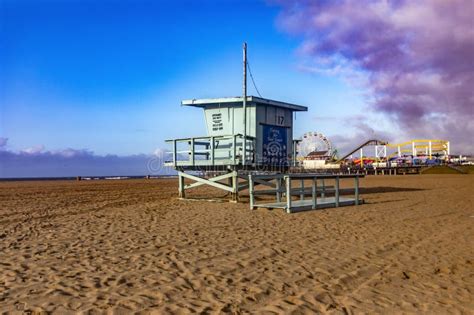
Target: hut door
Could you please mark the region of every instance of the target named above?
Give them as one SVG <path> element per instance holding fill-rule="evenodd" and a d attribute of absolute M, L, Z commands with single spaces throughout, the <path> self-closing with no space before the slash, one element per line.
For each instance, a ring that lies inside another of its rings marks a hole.
<path fill-rule="evenodd" d="M 273 165 L 282 165 L 286 163 L 288 154 L 287 149 L 287 134 L 288 128 L 277 126 L 267 125 L 263 125 L 263 146 L 262 150 L 263 158 L 263 163 Z"/>

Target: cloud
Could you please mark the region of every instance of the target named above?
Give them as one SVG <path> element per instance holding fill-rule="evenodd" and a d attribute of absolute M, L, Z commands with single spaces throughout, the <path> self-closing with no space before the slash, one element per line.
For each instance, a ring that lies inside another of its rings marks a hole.
<path fill-rule="evenodd" d="M 278 20 L 279 26 L 289 33 L 302 36 L 303 40 L 299 52 L 310 60 L 310 64 L 302 66 L 302 70 L 332 75 L 352 76 L 355 82 L 363 75 L 366 79 L 364 84 L 370 93 L 369 107 L 396 123 L 399 128 L 397 132 L 413 137 L 440 137 L 452 141 L 454 146 L 472 152 L 474 148 L 474 88 L 474 24 L 472 20 L 473 4 L 471 0 L 374 1 L 370 0 L 312 1 L 296 1 L 277 1 L 284 8 Z"/>
<path fill-rule="evenodd" d="M 44 145 L 38 145 L 36 146 L 24 149 L 20 152 L 27 154 L 34 155 L 40 153 L 45 149 Z"/>
<path fill-rule="evenodd" d="M 0 137 L 0 150 L 4 148 L 4 146 L 5 148 L 8 142 L 8 138 L 2 137 Z"/>
<path fill-rule="evenodd" d="M 92 151 L 85 149 L 73 149 L 69 148 L 64 150 L 52 151 L 45 150 L 44 146 L 36 146 L 17 152 L 6 150 L 0 150 L 0 178 L 21 177 L 62 177 L 85 176 L 107 176 L 156 175 L 173 174 L 174 170 L 163 166 L 163 162 L 169 158 L 162 150 L 157 150 L 161 154 L 139 154 L 126 156 L 110 155 L 96 155 Z"/>
<path fill-rule="evenodd" d="M 358 146 L 369 140 L 378 140 L 388 142 L 392 142 L 396 139 L 389 133 L 385 131 L 377 129 L 371 126 L 365 117 L 361 116 L 350 116 L 342 119 L 339 123 L 344 126 L 352 128 L 355 131 L 348 134 L 339 134 L 328 136 L 336 150 L 337 149 L 339 156 L 343 156 L 353 150 Z"/>
<path fill-rule="evenodd" d="M 340 117 L 334 116 L 315 116 L 311 118 L 314 118 L 312 119 L 319 122 L 320 121 L 336 121 L 340 119 Z"/>

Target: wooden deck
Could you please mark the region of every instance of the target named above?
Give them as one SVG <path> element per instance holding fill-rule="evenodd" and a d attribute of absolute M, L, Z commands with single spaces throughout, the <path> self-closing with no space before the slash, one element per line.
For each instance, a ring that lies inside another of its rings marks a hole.
<path fill-rule="evenodd" d="M 297 212 L 311 210 L 319 209 L 336 207 L 336 197 L 322 197 L 317 199 L 316 207 L 313 207 L 313 203 L 312 200 L 296 200 L 292 201 L 291 208 L 291 212 Z M 253 207 L 257 208 L 278 209 L 282 209 L 287 210 L 287 202 L 274 202 L 272 203 L 265 203 L 257 204 Z M 339 197 L 339 206 L 347 206 L 359 204 L 363 203 L 363 199 L 359 199 L 359 201 L 357 204 L 355 198 L 343 197 Z"/>

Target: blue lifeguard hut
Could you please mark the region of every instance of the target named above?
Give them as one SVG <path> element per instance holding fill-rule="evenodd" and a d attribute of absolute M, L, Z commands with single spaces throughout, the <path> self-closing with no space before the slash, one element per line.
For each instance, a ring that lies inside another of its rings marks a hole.
<path fill-rule="evenodd" d="M 167 164 L 176 168 L 181 183 L 184 178 L 205 181 L 212 186 L 219 188 L 224 188 L 221 183 L 201 178 L 194 174 L 198 171 L 210 173 L 214 172 L 226 172 L 219 179 L 229 178 L 235 182 L 239 176 L 250 171 L 262 170 L 283 171 L 289 169 L 296 157 L 296 146 L 293 140 L 293 113 L 299 111 L 307 111 L 307 107 L 299 105 L 252 96 L 246 96 L 245 109 L 243 97 L 231 97 L 207 99 L 194 99 L 181 101 L 183 106 L 203 108 L 207 132 L 206 136 L 166 140 L 173 146 L 172 155 L 174 159 Z M 231 190 L 237 199 L 238 187 L 227 187 L 223 190 Z M 184 190 L 191 188 L 183 185 L 180 189 L 180 196 L 184 198 Z"/>
<path fill-rule="evenodd" d="M 284 167 L 290 166 L 296 154 L 293 144 L 293 113 L 297 111 L 307 111 L 307 107 L 253 96 L 246 97 L 245 113 L 244 115 L 243 97 L 232 97 L 208 99 L 195 99 L 182 101 L 182 105 L 202 108 L 204 113 L 207 135 L 202 137 L 198 137 L 170 140 L 177 149 L 173 161 L 173 166 L 178 168 L 189 169 L 206 167 L 235 170 L 242 169 L 252 169 L 263 166 Z M 183 144 L 188 150 L 179 149 Z"/>

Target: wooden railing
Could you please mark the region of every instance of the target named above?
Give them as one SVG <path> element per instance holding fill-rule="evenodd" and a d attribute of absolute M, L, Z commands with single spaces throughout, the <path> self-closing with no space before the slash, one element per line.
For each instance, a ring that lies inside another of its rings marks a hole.
<path fill-rule="evenodd" d="M 351 175 L 335 174 L 294 174 L 256 175 L 250 174 L 249 179 L 250 209 L 261 208 L 280 208 L 284 209 L 289 213 L 297 211 L 329 207 L 338 207 L 342 205 L 357 205 L 362 202 L 359 195 L 359 178 L 364 176 L 355 174 Z M 352 188 L 340 189 L 340 181 L 343 179 L 353 179 L 354 186 Z M 260 195 L 271 195 L 275 196 L 275 201 L 263 200 L 257 204 L 256 197 Z M 353 193 L 355 198 L 341 197 L 341 193 Z M 258 185 L 264 185 L 266 189 L 254 189 Z M 299 196 L 295 201 L 293 196 Z M 311 199 L 307 199 L 306 196 L 311 196 Z M 299 185 L 295 186 L 295 180 Z"/>
<path fill-rule="evenodd" d="M 235 135 L 211 136 L 165 140 L 168 143 L 172 143 L 173 148 L 171 152 L 174 160 L 165 162 L 175 167 L 184 166 L 216 166 L 229 165 L 250 164 L 255 162 L 255 138 L 248 136 L 244 139 L 244 136 L 240 134 Z M 244 144 L 246 147 L 245 157 L 243 157 L 243 151 Z"/>

